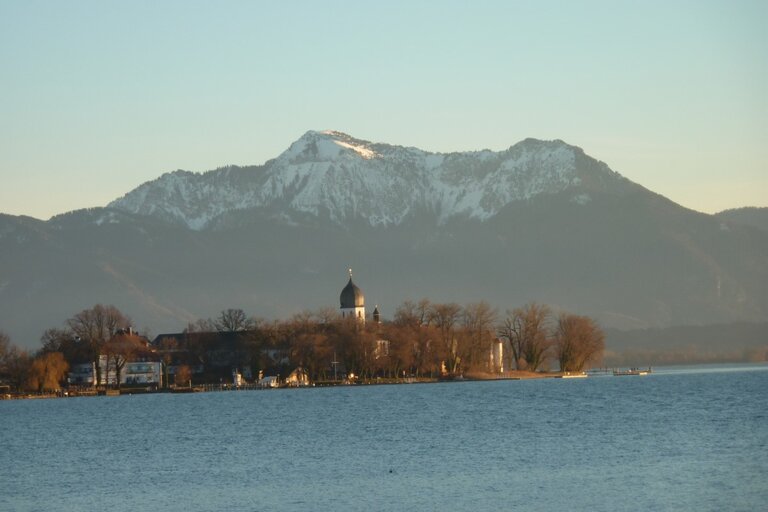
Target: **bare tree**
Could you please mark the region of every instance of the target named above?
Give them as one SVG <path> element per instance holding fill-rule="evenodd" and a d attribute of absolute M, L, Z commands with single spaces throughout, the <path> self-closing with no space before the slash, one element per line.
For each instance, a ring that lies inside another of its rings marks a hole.
<path fill-rule="evenodd" d="M 164 337 L 159 341 L 158 352 L 162 355 L 161 360 L 164 376 L 163 383 L 166 388 L 169 386 L 169 367 L 173 361 L 174 353 L 179 350 L 179 341 L 174 337 Z"/>
<path fill-rule="evenodd" d="M 50 352 L 61 352 L 67 362 L 70 366 L 79 363 L 95 361 L 95 357 L 92 351 L 92 346 L 88 343 L 83 341 L 79 338 L 69 329 L 50 328 L 46 330 L 41 337 L 42 348 L 40 350 L 41 353 Z"/>
<path fill-rule="evenodd" d="M 292 366 L 305 368 L 313 380 L 317 380 L 321 371 L 321 367 L 327 356 L 328 351 L 327 344 L 327 335 L 317 332 L 302 332 L 291 338 L 289 346 L 289 357 Z"/>
<path fill-rule="evenodd" d="M 4 332 L 0 330 L 0 374 L 4 373 L 8 358 L 11 353 L 12 346 L 10 341 L 10 337 Z"/>
<path fill-rule="evenodd" d="M 463 352 L 465 356 L 468 367 L 472 368 L 483 362 L 488 361 L 488 355 L 490 351 L 493 340 L 493 328 L 497 315 L 497 311 L 490 306 L 486 301 L 469 304 L 464 307 L 462 313 L 462 324 L 464 335 L 465 344 Z"/>
<path fill-rule="evenodd" d="M 337 309 L 330 307 L 325 307 L 319 309 L 313 313 L 314 318 L 321 324 L 331 324 L 339 321 L 340 315 Z"/>
<path fill-rule="evenodd" d="M 54 352 L 58 351 L 63 352 L 63 348 L 67 341 L 72 340 L 74 336 L 72 332 L 67 329 L 52 328 L 45 330 L 40 340 L 42 345 L 42 352 Z"/>
<path fill-rule="evenodd" d="M 415 344 L 410 327 L 393 324 L 385 324 L 383 328 L 383 338 L 389 340 L 389 362 L 390 370 L 394 375 L 399 376 L 407 368 L 412 368 L 414 360 L 414 348 Z"/>
<path fill-rule="evenodd" d="M 432 305 L 428 299 L 424 298 L 417 302 L 409 300 L 404 301 L 401 305 L 396 308 L 393 322 L 398 325 L 404 325 L 417 326 L 428 325 L 430 321 L 430 313 Z"/>
<path fill-rule="evenodd" d="M 431 373 L 438 369 L 440 361 L 435 349 L 437 336 L 434 327 L 414 324 L 403 324 L 393 323 L 385 326 L 385 336 L 390 342 L 390 359 L 394 364 L 394 370 L 399 374 L 401 370 L 411 374 L 420 375 L 427 372 Z"/>
<path fill-rule="evenodd" d="M 21 388 L 26 380 L 29 367 L 31 363 L 31 359 L 26 351 L 21 350 L 11 342 L 10 337 L 4 332 L 0 330 L 0 377 L 6 379 L 17 390 Z"/>
<path fill-rule="evenodd" d="M 570 314 L 561 314 L 558 319 L 554 340 L 555 351 L 559 362 L 561 371 L 568 372 L 580 372 L 590 363 L 600 359 L 604 351 L 604 333 L 596 323 L 589 317 Z"/>
<path fill-rule="evenodd" d="M 433 304 L 430 311 L 430 319 L 438 330 L 440 334 L 441 347 L 445 361 L 447 371 L 452 374 L 457 372 L 461 363 L 461 359 L 458 349 L 458 342 L 456 338 L 455 328 L 460 316 L 462 309 L 457 303 L 447 303 L 445 304 Z"/>
<path fill-rule="evenodd" d="M 218 330 L 216 324 L 213 320 L 209 319 L 202 319 L 202 318 L 188 324 L 184 331 L 186 333 L 198 333 L 213 332 Z"/>
<path fill-rule="evenodd" d="M 28 375 L 32 360 L 27 351 L 21 349 L 12 343 L 9 336 L 0 330 L 0 376 L 6 379 L 13 389 L 18 390 L 22 389 L 27 383 Z"/>
<path fill-rule="evenodd" d="M 253 318 L 248 317 L 242 309 L 235 309 L 231 308 L 222 311 L 213 323 L 218 331 L 233 332 L 246 331 L 255 327 L 255 322 Z"/>
<path fill-rule="evenodd" d="M 312 380 L 319 380 L 327 376 L 327 369 L 332 363 L 334 350 L 339 348 L 339 330 L 345 323 L 335 310 L 327 308 L 316 312 L 302 311 L 294 315 L 287 321 L 276 321 L 265 325 L 260 330 L 260 346 L 281 347 L 287 356 L 287 362 L 281 363 L 279 371 L 288 372 L 298 367 L 304 368 Z M 265 368 L 271 364 L 267 358 L 258 365 Z"/>
<path fill-rule="evenodd" d="M 106 368 L 107 374 L 105 382 L 108 384 L 110 368 L 114 369 L 116 387 L 120 388 L 121 383 L 122 371 L 126 364 L 132 360 L 141 349 L 140 343 L 136 335 L 120 332 L 111 338 L 108 342 L 104 344 L 102 351 L 106 357 L 107 363 Z"/>
<path fill-rule="evenodd" d="M 131 324 L 130 319 L 114 306 L 110 305 L 105 306 L 100 304 L 97 304 L 91 308 L 84 310 L 67 320 L 67 324 L 72 331 L 83 340 L 93 340 L 105 342 L 120 329 Z"/>
<path fill-rule="evenodd" d="M 512 362 L 518 371 L 525 364 L 522 358 L 523 344 L 523 338 L 521 334 L 522 328 L 522 322 L 519 316 L 512 310 L 507 310 L 506 315 L 502 323 L 497 328 L 497 336 L 501 339 L 506 339 L 510 349 Z"/>
<path fill-rule="evenodd" d="M 441 315 L 434 315 L 435 306 L 426 297 L 417 302 L 406 300 L 396 308 L 392 325 L 397 328 L 392 331 L 395 345 L 395 352 L 411 372 L 419 375 L 428 373 L 431 375 L 440 369 L 441 362 L 446 360 L 445 344 L 449 349 L 453 341 L 454 327 L 457 320 L 457 315 L 448 315 L 442 323 L 440 328 L 436 327 L 436 320 L 440 319 Z M 441 313 L 448 312 L 441 308 Z M 448 367 L 453 365 L 448 361 Z"/>
<path fill-rule="evenodd" d="M 337 358 L 336 360 L 341 362 L 346 369 L 348 374 L 353 373 L 359 374 L 363 363 L 364 348 L 359 342 L 360 336 L 359 325 L 354 318 L 348 317 L 336 323 L 328 330 L 329 344 Z"/>
<path fill-rule="evenodd" d="M 182 365 L 177 368 L 175 376 L 175 382 L 176 386 L 191 386 L 192 372 L 191 368 L 187 365 Z"/>
<path fill-rule="evenodd" d="M 515 365 L 518 370 L 536 371 L 546 360 L 547 354 L 550 344 L 547 329 L 550 316 L 550 310 L 548 306 L 535 303 L 529 303 L 523 307 L 508 311 L 505 318 L 497 331 L 499 337 L 507 340 L 510 346 Z"/>
<path fill-rule="evenodd" d="M 97 372 L 96 378 L 97 382 L 101 381 L 99 358 L 104 345 L 116 334 L 119 329 L 130 325 L 130 319 L 115 307 L 111 305 L 106 306 L 97 304 L 91 308 L 84 310 L 67 320 L 67 324 L 75 336 L 88 345 L 89 352 Z"/>
<path fill-rule="evenodd" d="M 355 373 L 359 376 L 365 378 L 371 378 L 375 373 L 377 366 L 376 356 L 378 347 L 377 342 L 376 329 L 372 324 L 367 327 L 362 329 L 358 328 L 350 332 L 350 338 L 351 342 L 348 349 L 354 355 L 355 367 Z"/>

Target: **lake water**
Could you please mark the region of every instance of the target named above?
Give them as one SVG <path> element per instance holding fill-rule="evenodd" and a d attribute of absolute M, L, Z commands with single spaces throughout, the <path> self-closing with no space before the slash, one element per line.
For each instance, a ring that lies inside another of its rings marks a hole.
<path fill-rule="evenodd" d="M 115 511 L 430 510 L 598 510 L 751 511 L 768 509 L 768 366 L 666 368 L 644 377 L 591 377 L 587 379 L 472 382 L 416 385 L 324 388 L 169 395 L 165 394 L 0 402 L 0 510 Z"/>

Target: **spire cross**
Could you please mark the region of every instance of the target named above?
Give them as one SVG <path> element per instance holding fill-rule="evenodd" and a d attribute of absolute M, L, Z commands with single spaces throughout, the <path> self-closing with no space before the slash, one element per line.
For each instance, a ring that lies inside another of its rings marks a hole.
<path fill-rule="evenodd" d="M 348 273 L 351 280 L 352 277 L 352 269 L 350 268 L 348 268 Z"/>

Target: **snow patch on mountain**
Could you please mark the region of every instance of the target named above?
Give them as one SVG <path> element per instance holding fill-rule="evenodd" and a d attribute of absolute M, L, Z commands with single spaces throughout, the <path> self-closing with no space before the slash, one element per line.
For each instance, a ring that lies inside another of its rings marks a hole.
<path fill-rule="evenodd" d="M 120 223 L 120 219 L 118 217 L 115 213 L 116 212 L 108 211 L 96 218 L 93 222 L 95 225 L 100 226 L 104 224 L 116 224 Z"/>
<path fill-rule="evenodd" d="M 583 206 L 584 205 L 588 204 L 591 200 L 591 196 L 589 194 L 583 193 L 582 194 L 578 194 L 574 196 L 571 198 L 571 202 L 578 204 Z"/>
<path fill-rule="evenodd" d="M 376 153 L 368 148 L 362 146 L 358 146 L 342 141 L 333 141 L 338 145 L 345 148 L 353 150 L 361 156 L 366 159 L 370 159 L 376 157 L 377 155 Z"/>
<path fill-rule="evenodd" d="M 166 174 L 135 189 L 108 206 L 135 213 L 154 216 L 199 230 L 206 228 L 217 217 L 228 212 L 258 207 L 269 207 L 282 210 L 289 219 L 291 211 L 314 215 L 328 214 L 335 223 L 343 224 L 353 219 L 363 219 L 372 226 L 398 224 L 414 211 L 432 211 L 442 222 L 459 215 L 484 220 L 494 217 L 506 204 L 544 194 L 558 193 L 582 183 L 577 163 L 577 155 L 583 155 L 580 149 L 559 141 L 526 140 L 498 153 L 489 150 L 443 154 L 361 140 L 337 131 L 308 131 L 275 159 L 253 169 L 225 168 L 201 174 L 181 171 Z"/>

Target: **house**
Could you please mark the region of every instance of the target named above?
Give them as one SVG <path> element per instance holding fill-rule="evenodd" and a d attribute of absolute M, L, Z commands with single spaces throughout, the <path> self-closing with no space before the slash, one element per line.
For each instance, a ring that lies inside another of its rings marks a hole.
<path fill-rule="evenodd" d="M 258 381 L 258 386 L 261 388 L 275 388 L 279 387 L 279 378 L 276 376 L 266 376 Z"/>
<path fill-rule="evenodd" d="M 144 361 L 146 360 L 117 362 L 112 358 L 108 359 L 106 355 L 100 355 L 99 360 L 100 379 L 99 385 L 115 386 L 120 385 L 149 385 L 162 386 L 163 380 L 162 363 L 159 361 Z M 117 366 L 122 365 L 118 372 Z"/>
<path fill-rule="evenodd" d="M 84 386 L 89 387 L 97 385 L 101 386 L 134 385 L 162 385 L 162 366 L 157 355 L 153 350 L 147 338 L 137 334 L 130 326 L 117 331 L 111 339 L 103 345 L 96 361 L 90 361 L 71 364 L 68 374 L 67 381 L 70 386 Z"/>
<path fill-rule="evenodd" d="M 124 385 L 152 385 L 161 386 L 163 381 L 162 376 L 162 364 L 158 355 L 150 344 L 148 339 L 138 334 L 131 328 L 120 329 L 102 348 L 102 352 L 98 358 L 98 372 L 99 382 L 96 384 L 109 386 Z"/>
<path fill-rule="evenodd" d="M 308 373 L 305 369 L 299 367 L 292 371 L 285 380 L 285 384 L 289 387 L 305 387 L 310 385 L 310 381 Z"/>

